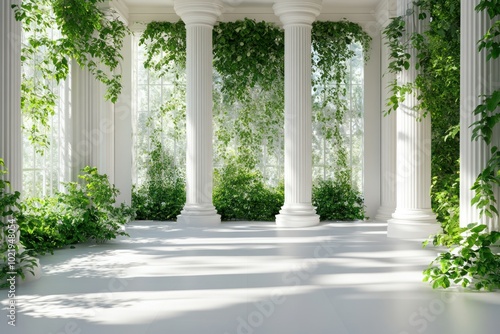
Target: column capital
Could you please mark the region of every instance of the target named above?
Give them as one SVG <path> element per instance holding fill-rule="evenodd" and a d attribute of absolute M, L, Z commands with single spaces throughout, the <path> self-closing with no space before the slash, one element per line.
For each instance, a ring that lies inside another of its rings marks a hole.
<path fill-rule="evenodd" d="M 222 12 L 223 6 L 218 0 L 174 0 L 174 9 L 177 15 L 179 15 L 186 25 L 202 25 L 213 26 Z"/>
<path fill-rule="evenodd" d="M 285 28 L 288 25 L 311 25 L 315 20 L 321 11 L 322 5 L 322 0 L 311 0 L 307 1 L 293 0 L 277 0 L 273 6 L 274 12 L 280 19 Z"/>

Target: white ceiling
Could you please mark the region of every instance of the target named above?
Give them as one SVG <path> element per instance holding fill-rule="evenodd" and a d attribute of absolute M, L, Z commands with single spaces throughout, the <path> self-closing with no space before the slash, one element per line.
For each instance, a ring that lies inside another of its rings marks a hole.
<path fill-rule="evenodd" d="M 111 0 L 118 6 L 117 8 L 124 16 L 128 21 L 133 30 L 143 30 L 145 27 L 144 23 L 155 21 L 167 21 L 174 22 L 180 20 L 173 8 L 174 0 Z M 377 7 L 380 3 L 384 7 L 396 0 L 323 0 L 323 9 L 317 20 L 333 20 L 333 21 L 345 19 L 365 25 L 369 25 L 376 21 L 381 21 L 377 16 Z M 220 21 L 229 21 L 240 20 L 244 18 L 273 22 L 280 25 L 279 19 L 274 13 L 272 6 L 276 0 L 221 0 L 225 6 L 222 14 L 219 18 Z M 379 28 L 370 28 L 371 26 L 365 29 L 372 30 L 375 34 L 379 33 Z"/>
<path fill-rule="evenodd" d="M 373 9 L 382 0 L 323 0 L 323 4 L 326 6 L 353 7 L 363 7 Z M 122 0 L 126 5 L 130 7 L 151 6 L 159 6 L 172 7 L 174 0 Z M 274 2 L 274 0 L 222 0 L 222 2 L 229 6 L 235 7 L 242 6 L 271 6 Z"/>

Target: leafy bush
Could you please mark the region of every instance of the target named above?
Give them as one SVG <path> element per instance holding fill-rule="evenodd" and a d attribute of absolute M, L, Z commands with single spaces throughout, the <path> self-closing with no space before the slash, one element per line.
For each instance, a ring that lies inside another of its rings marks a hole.
<path fill-rule="evenodd" d="M 11 284 L 6 280 L 14 276 L 19 276 L 24 279 L 27 271 L 32 272 L 36 265 L 36 260 L 30 257 L 28 252 L 23 249 L 16 239 L 16 236 L 19 225 L 18 214 L 20 193 L 17 191 L 13 193 L 9 192 L 10 183 L 2 178 L 7 172 L 4 168 L 4 161 L 0 157 L 0 288 L 8 287 Z"/>
<path fill-rule="evenodd" d="M 320 216 L 320 220 L 361 220 L 365 218 L 364 201 L 360 192 L 355 190 L 349 183 L 330 180 L 323 180 L 316 183 L 313 188 L 312 202 Z"/>
<path fill-rule="evenodd" d="M 132 195 L 132 205 L 136 212 L 137 219 L 160 220 L 174 220 L 180 213 L 185 203 L 186 197 L 185 184 L 185 180 L 179 168 L 175 165 L 173 157 L 165 150 L 159 141 L 154 140 L 154 149 L 151 153 L 151 159 L 147 167 L 146 180 L 144 184 L 138 187 L 134 187 Z"/>
<path fill-rule="evenodd" d="M 119 191 L 109 183 L 107 176 L 99 173 L 95 167 L 85 167 L 79 177 L 82 180 L 81 184 L 71 182 L 64 184 L 66 193 L 57 193 L 54 197 L 29 199 L 23 203 L 21 216 L 24 222 L 21 226 L 21 242 L 29 249 L 37 254 L 52 253 L 54 249 L 77 243 L 85 242 L 91 240 L 101 243 L 115 238 L 120 235 L 129 235 L 122 229 L 128 220 L 134 216 L 133 210 L 123 204 L 119 207 L 114 206 Z"/>
<path fill-rule="evenodd" d="M 500 232 L 496 231 L 486 233 L 486 225 L 471 224 L 466 228 L 461 230 L 461 234 L 460 241 L 457 247 L 453 248 L 446 252 L 439 255 L 429 266 L 424 272 L 424 281 L 431 281 L 434 289 L 438 287 L 447 288 L 453 283 L 460 284 L 464 287 L 470 287 L 477 290 L 492 290 L 500 288 L 500 253 L 494 247 L 500 247 L 498 243 L 500 240 Z"/>
<path fill-rule="evenodd" d="M 431 196 L 433 205 L 433 211 L 437 214 L 437 219 L 440 223 L 443 229 L 443 233 L 432 236 L 433 245 L 440 245 L 449 246 L 457 244 L 460 240 L 460 233 L 461 231 L 459 223 L 459 175 L 454 175 L 454 178 L 447 177 L 439 181 L 440 185 L 437 185 L 438 181 L 438 177 L 434 177 L 433 180 L 431 192 Z M 435 187 L 440 187 L 441 190 L 436 190 Z"/>
<path fill-rule="evenodd" d="M 274 221 L 274 220 L 284 202 L 284 196 L 283 185 L 273 188 L 265 185 L 262 174 L 258 171 L 234 164 L 229 163 L 220 170 L 216 171 L 213 195 L 213 201 L 222 220 Z"/>

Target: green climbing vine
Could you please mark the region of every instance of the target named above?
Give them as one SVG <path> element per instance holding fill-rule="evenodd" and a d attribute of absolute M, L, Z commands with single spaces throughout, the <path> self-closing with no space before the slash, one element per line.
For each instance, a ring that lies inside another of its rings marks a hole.
<path fill-rule="evenodd" d="M 500 151 L 496 145 L 491 148 L 491 155 L 485 169 L 479 175 L 473 187 L 475 195 L 471 203 L 477 205 L 481 213 L 491 218 L 494 216 L 498 217 L 499 213 L 497 209 L 497 200 L 494 194 L 494 187 L 500 186 Z M 472 124 L 473 131 L 472 140 L 483 140 L 488 145 L 492 144 L 494 129 L 500 121 L 500 90 L 498 89 L 489 94 L 484 96 L 483 103 L 479 104 L 474 111 L 474 115 L 479 116 L 479 120 Z M 485 11 L 493 23 L 488 31 L 478 43 L 478 48 L 480 52 L 484 50 L 486 54 L 487 61 L 495 61 L 498 63 L 500 56 L 500 44 L 498 36 L 500 36 L 500 21 L 497 19 L 500 14 L 500 7 L 498 1 L 490 1 L 482 0 L 475 9 L 478 11 Z"/>
<path fill-rule="evenodd" d="M 180 21 L 175 23 L 154 21 L 148 24 L 141 36 L 139 44 L 145 48 L 147 57 L 144 63 L 145 68 L 154 70 L 157 76 L 161 77 L 165 75 L 171 70 L 176 67 L 180 67 L 185 68 L 186 60 L 186 30 L 184 22 Z"/>
<path fill-rule="evenodd" d="M 252 170 L 261 160 L 264 146 L 268 155 L 279 156 L 282 149 L 282 132 L 284 101 L 284 35 L 283 30 L 271 23 L 246 19 L 233 22 L 221 22 L 214 27 L 214 65 L 215 75 L 214 114 L 216 135 L 218 139 L 216 143 L 216 151 L 221 163 L 225 164 L 229 161 L 235 161 Z M 231 152 L 230 147 L 236 148 L 236 152 Z"/>
<path fill-rule="evenodd" d="M 455 284 L 478 290 L 494 290 L 500 288 L 500 255 L 497 248 L 500 237 L 499 231 L 488 231 L 487 226 L 483 224 L 472 223 L 465 228 L 459 228 L 458 205 L 458 163 L 454 163 L 458 158 L 457 148 L 449 148 L 458 146 L 459 84 L 460 1 L 454 0 L 441 1 L 429 0 L 423 0 L 414 2 L 415 8 L 407 11 L 406 15 L 419 20 L 429 20 L 428 30 L 420 34 L 405 34 L 405 20 L 401 17 L 394 20 L 385 31 L 391 51 L 392 60 L 389 71 L 395 73 L 414 65 L 420 71 L 415 81 L 407 87 L 401 87 L 395 82 L 392 87 L 393 96 L 388 101 L 389 111 L 397 109 L 399 103 L 404 101 L 404 93 L 419 91 L 420 109 L 429 111 L 433 116 L 433 128 L 437 128 L 439 132 L 433 131 L 433 205 L 443 226 L 445 234 L 434 236 L 433 243 L 449 246 L 451 250 L 440 253 L 424 272 L 424 280 L 432 283 L 433 288 L 447 288 Z M 493 217 L 498 216 L 497 202 L 494 193 L 494 188 L 500 184 L 500 154 L 494 145 L 491 150 L 491 155 L 484 171 L 480 173 L 472 189 L 476 192 L 471 204 L 479 208 L 481 216 Z M 471 140 L 483 140 L 487 144 L 493 143 L 494 128 L 499 121 L 498 110 L 500 103 L 500 92 L 496 91 L 484 97 L 484 101 L 472 112 L 481 117 L 472 125 L 473 133 Z M 489 61 L 494 61 L 500 56 L 499 31 L 499 23 L 494 20 L 500 13 L 497 1 L 481 1 L 475 10 L 487 12 L 490 19 L 494 21 L 493 26 L 478 43 L 478 51 L 484 50 Z M 417 49 L 417 58 L 412 60 L 408 50 L 410 46 Z M 451 147 L 444 148 L 445 141 Z M 434 141 L 438 143 L 436 153 Z"/>
<path fill-rule="evenodd" d="M 37 147 L 40 153 L 49 143 L 47 133 L 49 126 L 49 117 L 55 113 L 54 109 L 56 105 L 56 95 L 52 87 L 54 81 L 59 83 L 65 80 L 69 74 L 71 60 L 75 60 L 79 66 L 87 68 L 95 77 L 107 87 L 106 99 L 115 103 L 121 91 L 121 75 L 116 71 L 122 58 L 121 53 L 124 38 L 129 32 L 127 27 L 113 10 L 105 10 L 100 7 L 105 0 L 24 0 L 18 5 L 13 5 L 16 20 L 22 22 L 26 38 L 22 46 L 21 60 L 23 65 L 34 66 L 34 72 L 23 72 L 22 83 L 21 107 L 24 115 L 31 121 L 29 127 L 25 127 L 31 141 Z"/>
<path fill-rule="evenodd" d="M 388 72 L 396 76 L 404 70 L 414 67 L 418 72 L 415 81 L 403 85 L 395 78 L 390 85 L 390 96 L 387 101 L 387 113 L 395 112 L 408 94 L 416 94 L 419 104 L 416 109 L 424 115 L 430 113 L 432 120 L 431 149 L 433 153 L 431 162 L 432 178 L 431 196 L 433 209 L 444 230 L 443 234 L 436 235 L 434 242 L 438 244 L 452 244 L 459 233 L 459 145 L 460 99 L 460 0 L 419 0 L 402 16 L 393 19 L 384 32 L 390 53 Z M 423 31 L 413 31 L 417 24 L 424 27 Z M 413 59 L 410 48 L 417 50 Z M 415 27 L 407 27 L 412 23 Z"/>
<path fill-rule="evenodd" d="M 345 20 L 340 22 L 318 21 L 313 23 L 312 34 L 313 58 L 312 56 L 313 88 L 317 100 L 313 107 L 315 121 L 321 124 L 321 129 L 325 138 L 334 142 L 332 148 L 336 157 L 335 181 L 339 184 L 351 184 L 351 173 L 347 160 L 348 156 L 342 129 L 346 115 L 349 110 L 351 101 L 347 101 L 348 73 L 350 61 L 357 53 L 351 46 L 358 42 L 361 46 L 361 50 L 365 62 L 369 60 L 370 45 L 372 38 L 357 24 Z"/>

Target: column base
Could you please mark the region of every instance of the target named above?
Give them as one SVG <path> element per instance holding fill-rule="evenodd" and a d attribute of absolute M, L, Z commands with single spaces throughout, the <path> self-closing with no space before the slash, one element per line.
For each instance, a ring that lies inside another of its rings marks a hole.
<path fill-rule="evenodd" d="M 425 210 L 405 210 L 404 212 L 398 211 L 395 212 L 392 219 L 388 220 L 387 236 L 391 238 L 410 239 L 419 239 L 424 240 L 433 234 L 439 233 L 443 230 L 440 225 L 436 220 L 436 215 L 429 209 Z"/>
<path fill-rule="evenodd" d="M 177 223 L 192 227 L 207 227 L 218 226 L 221 222 L 221 216 L 217 212 L 213 206 L 194 206 L 185 206 L 180 215 L 177 216 Z"/>
<path fill-rule="evenodd" d="M 379 208 L 375 217 L 375 220 L 382 221 L 387 221 L 393 218 L 392 217 L 392 216 L 395 211 L 395 207 L 383 207 L 383 206 Z"/>
<path fill-rule="evenodd" d="M 320 221 L 320 217 L 316 214 L 315 207 L 308 205 L 296 205 L 292 206 L 283 207 L 280 211 L 280 215 L 276 215 L 276 225 L 280 227 L 307 227 L 314 226 L 318 225 Z"/>

